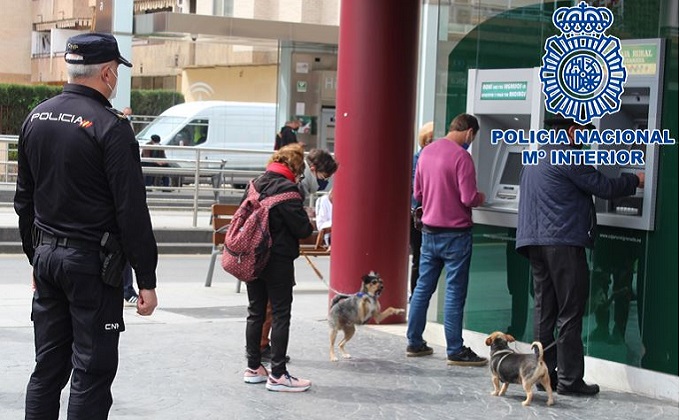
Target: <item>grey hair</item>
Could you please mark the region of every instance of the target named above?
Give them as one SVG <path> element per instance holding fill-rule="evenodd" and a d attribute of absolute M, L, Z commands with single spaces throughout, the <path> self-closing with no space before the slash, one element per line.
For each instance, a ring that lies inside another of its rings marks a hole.
<path fill-rule="evenodd" d="M 66 63 L 66 67 L 68 76 L 68 81 L 69 83 L 75 80 L 81 79 L 85 79 L 90 78 L 98 74 L 105 66 L 109 65 L 109 63 L 102 63 L 86 65 L 84 64 L 78 64 Z"/>

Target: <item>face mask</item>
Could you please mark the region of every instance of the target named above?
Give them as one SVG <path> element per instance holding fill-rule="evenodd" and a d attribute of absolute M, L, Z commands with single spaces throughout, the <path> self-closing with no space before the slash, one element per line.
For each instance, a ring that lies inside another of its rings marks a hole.
<path fill-rule="evenodd" d="M 328 184 L 328 180 L 325 180 L 317 178 L 318 189 L 319 191 L 323 191 L 326 187 Z"/>
<path fill-rule="evenodd" d="M 462 146 L 464 150 L 468 150 L 474 138 L 474 137 L 475 136 L 471 137 L 469 142 L 468 143 L 467 136 L 465 141 L 462 145 Z"/>
<path fill-rule="evenodd" d="M 109 66 L 108 70 L 109 69 L 116 79 L 116 83 L 115 83 L 114 87 L 112 87 L 107 83 L 106 82 L 107 87 L 111 90 L 111 92 L 108 99 L 111 100 L 115 99 L 115 98 L 117 94 L 117 74 L 113 72 L 113 71 Z"/>

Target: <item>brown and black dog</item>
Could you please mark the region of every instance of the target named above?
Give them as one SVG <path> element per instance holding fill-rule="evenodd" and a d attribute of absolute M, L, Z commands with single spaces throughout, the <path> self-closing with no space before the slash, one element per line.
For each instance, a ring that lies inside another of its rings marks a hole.
<path fill-rule="evenodd" d="M 330 329 L 330 360 L 334 362 L 338 360 L 334 350 L 335 342 L 338 331 L 343 330 L 344 336 L 338 345 L 343 358 L 347 359 L 351 357 L 345 350 L 345 346 L 355 333 L 357 324 L 361 325 L 372 319 L 379 323 L 388 316 L 404 313 L 405 309 L 390 307 L 381 312 L 381 308 L 378 299 L 384 287 L 383 282 L 379 274 L 372 272 L 362 277 L 362 286 L 360 291 L 353 295 L 336 295 L 331 303 L 328 318 Z"/>
<path fill-rule="evenodd" d="M 543 348 L 541 343 L 536 341 L 530 345 L 536 354 L 523 354 L 517 353 L 509 348 L 508 343 L 516 341 L 514 336 L 496 331 L 485 339 L 486 346 L 490 346 L 490 367 L 494 389 L 491 395 L 498 396 L 504 395 L 510 383 L 516 383 L 521 384 L 526 394 L 526 399 L 522 402 L 522 406 L 527 406 L 531 403 L 533 396 L 532 388 L 535 383 L 540 382 L 547 391 L 548 397 L 547 406 L 553 405 L 553 399 L 549 372 L 543 357 Z M 499 382 L 503 382 L 502 388 Z"/>

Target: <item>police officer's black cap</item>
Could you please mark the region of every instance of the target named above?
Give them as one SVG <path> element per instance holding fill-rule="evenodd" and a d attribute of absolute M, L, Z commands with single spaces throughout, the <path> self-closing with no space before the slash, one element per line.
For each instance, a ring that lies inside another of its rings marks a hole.
<path fill-rule="evenodd" d="M 67 63 L 76 64 L 82 64 L 86 65 L 103 63 L 115 60 L 115 61 L 128 67 L 132 67 L 132 64 L 126 59 L 121 56 L 116 39 L 113 35 L 106 33 L 86 33 L 70 37 L 67 41 L 65 59 Z"/>
<path fill-rule="evenodd" d="M 592 130 L 596 128 L 592 123 L 585 124 L 581 124 L 575 121 L 571 118 L 566 118 L 559 114 L 558 114 L 544 120 L 545 125 L 550 128 L 557 129 L 567 129 L 574 125 L 583 127 L 589 130 Z"/>

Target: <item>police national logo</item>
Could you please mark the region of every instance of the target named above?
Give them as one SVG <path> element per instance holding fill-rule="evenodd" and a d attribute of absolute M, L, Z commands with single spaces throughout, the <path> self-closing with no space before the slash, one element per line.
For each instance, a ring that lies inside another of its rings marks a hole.
<path fill-rule="evenodd" d="M 577 7 L 561 7 L 555 11 L 552 19 L 554 24 L 563 34 L 547 38 L 540 73 L 546 108 L 550 112 L 572 118 L 580 124 L 590 123 L 593 119 L 618 112 L 621 104 L 621 96 L 627 77 L 627 73 L 620 50 L 621 46 L 619 38 L 603 34 L 613 23 L 613 13 L 605 7 L 592 7 L 581 1 Z"/>

